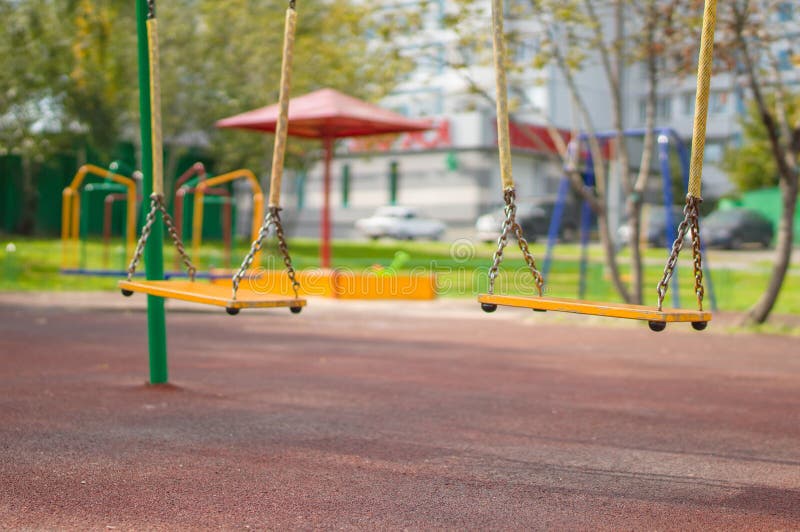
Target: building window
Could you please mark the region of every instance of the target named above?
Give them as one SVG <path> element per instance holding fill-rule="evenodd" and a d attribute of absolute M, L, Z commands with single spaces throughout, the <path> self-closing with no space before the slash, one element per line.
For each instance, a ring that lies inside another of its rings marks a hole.
<path fill-rule="evenodd" d="M 681 97 L 682 103 L 682 111 L 684 116 L 690 116 L 694 114 L 695 106 L 695 92 L 684 92 Z"/>
<path fill-rule="evenodd" d="M 793 10 L 793 6 L 791 2 L 782 2 L 778 4 L 777 9 L 778 20 L 781 22 L 787 22 L 792 20 L 794 15 Z"/>
<path fill-rule="evenodd" d="M 721 162 L 723 157 L 724 151 L 724 147 L 722 143 L 716 142 L 705 143 L 704 162 L 711 164 L 717 164 Z"/>
<path fill-rule="evenodd" d="M 793 66 L 792 59 L 792 54 L 790 50 L 782 50 L 777 53 L 777 68 L 782 71 L 792 70 Z"/>
<path fill-rule="evenodd" d="M 709 114 L 721 114 L 726 112 L 728 104 L 729 96 L 727 91 L 716 91 L 711 93 L 709 103 Z"/>
<path fill-rule="evenodd" d="M 520 63 L 531 63 L 540 50 L 540 44 L 538 38 L 532 38 L 518 42 L 513 52 L 515 60 Z"/>
<path fill-rule="evenodd" d="M 433 75 L 437 75 L 443 72 L 445 64 L 444 46 L 439 43 L 432 43 L 427 45 L 408 49 L 409 54 L 416 59 L 416 70 L 418 74 Z"/>
<path fill-rule="evenodd" d="M 341 204 L 343 208 L 349 207 L 350 201 L 350 191 L 351 187 L 350 170 L 350 165 L 345 163 L 342 167 L 341 197 Z"/>
<path fill-rule="evenodd" d="M 658 98 L 657 97 L 656 108 L 656 121 L 662 121 L 660 120 L 666 121 L 670 120 L 672 116 L 672 100 L 671 96 L 663 96 Z"/>
<path fill-rule="evenodd" d="M 655 110 L 655 118 L 657 122 L 670 120 L 672 116 L 672 100 L 671 96 L 662 96 L 657 98 Z M 639 103 L 639 119 L 640 123 L 645 123 L 647 116 L 647 98 L 640 98 Z"/>
<path fill-rule="evenodd" d="M 444 26 L 442 23 L 444 15 L 444 0 L 436 0 L 428 3 L 422 12 L 424 28 L 429 30 L 440 29 Z"/>

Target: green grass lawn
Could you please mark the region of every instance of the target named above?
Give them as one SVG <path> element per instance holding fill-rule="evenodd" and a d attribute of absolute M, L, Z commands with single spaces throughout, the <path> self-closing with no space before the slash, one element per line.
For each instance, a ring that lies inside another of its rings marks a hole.
<path fill-rule="evenodd" d="M 465 240 L 452 243 L 335 241 L 332 250 L 334 267 L 364 272 L 375 265 L 390 266 L 398 250 L 405 252 L 409 257 L 399 269 L 403 271 L 436 272 L 442 297 L 473 297 L 485 289 L 494 246 L 490 244 L 474 244 Z M 0 291 L 97 290 L 115 290 L 117 277 L 91 277 L 60 274 L 62 244 L 57 240 L 30 239 L 5 237 L 0 244 Z M 719 310 L 738 311 L 747 309 L 757 299 L 768 281 L 768 270 L 764 264 L 754 264 L 752 268 L 714 268 L 711 281 Z M 546 280 L 547 295 L 566 297 L 578 297 L 580 248 L 576 245 L 559 245 Z M 496 287 L 497 293 L 533 293 L 534 285 L 518 249 L 511 242 Z M 107 251 L 98 240 L 90 240 L 77 251 L 86 267 L 121 270 L 125 268 L 124 249 L 117 242 Z M 601 251 L 593 247 L 587 271 L 585 299 L 620 301 L 605 273 Z M 219 244 L 205 245 L 196 259 L 199 269 L 235 267 L 247 251 L 248 243 L 240 241 L 227 261 Z M 775 312 L 800 315 L 800 272 L 795 268 L 788 277 Z M 666 252 L 658 248 L 645 251 L 646 269 L 646 303 L 654 303 L 655 286 L 661 275 Z M 308 268 L 318 265 L 318 241 L 311 239 L 295 239 L 289 244 L 296 268 Z M 693 306 L 694 298 L 692 285 L 690 252 L 686 249 L 679 271 L 681 305 L 687 307 Z M 283 267 L 272 240 L 265 249 L 262 265 L 268 268 Z M 165 270 L 177 270 L 174 248 L 165 244 Z M 541 269 L 544 263 L 544 244 L 533 244 L 531 249 Z M 620 258 L 623 274 L 627 276 L 626 250 Z M 16 251 L 8 252 L 7 245 L 13 240 Z"/>

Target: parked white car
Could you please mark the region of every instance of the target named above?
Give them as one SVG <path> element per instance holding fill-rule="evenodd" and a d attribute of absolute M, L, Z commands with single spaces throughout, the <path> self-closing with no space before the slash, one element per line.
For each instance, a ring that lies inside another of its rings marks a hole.
<path fill-rule="evenodd" d="M 412 240 L 418 238 L 437 240 L 442 237 L 446 229 L 446 225 L 438 220 L 423 217 L 416 209 L 400 206 L 386 206 L 378 209 L 371 217 L 357 220 L 354 224 L 358 230 L 369 238 L 376 239 L 382 237 L 387 237 L 404 240 Z"/>

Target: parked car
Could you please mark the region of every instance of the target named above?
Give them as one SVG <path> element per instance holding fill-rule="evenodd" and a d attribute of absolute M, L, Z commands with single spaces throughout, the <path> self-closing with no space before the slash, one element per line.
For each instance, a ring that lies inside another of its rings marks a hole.
<path fill-rule="evenodd" d="M 648 245 L 654 247 L 667 247 L 666 220 L 666 211 L 663 205 L 651 205 L 647 210 L 646 220 L 643 217 L 643 226 L 642 233 Z M 630 237 L 631 227 L 627 221 L 619 227 L 617 233 L 619 245 L 623 247 L 628 245 Z M 684 217 L 683 211 L 682 207 L 676 205 L 671 207 L 673 230 L 673 234 L 677 237 L 677 229 Z"/>
<path fill-rule="evenodd" d="M 746 244 L 758 244 L 766 248 L 770 246 L 774 235 L 772 224 L 768 219 L 756 211 L 742 208 L 717 210 L 701 221 L 701 234 L 704 242 L 709 246 L 731 249 L 738 249 Z"/>
<path fill-rule="evenodd" d="M 405 240 L 412 240 L 418 238 L 437 240 L 441 238 L 446 230 L 446 226 L 442 221 L 424 217 L 415 208 L 400 206 L 386 206 L 377 209 L 371 217 L 357 220 L 354 225 L 360 232 L 370 238 L 375 239 L 382 237 L 387 237 Z"/>
<path fill-rule="evenodd" d="M 517 220 L 523 230 L 526 240 L 533 243 L 538 238 L 547 236 L 552 216 L 556 203 L 555 198 L 546 197 L 521 199 L 517 201 Z M 476 221 L 476 237 L 478 241 L 489 242 L 497 241 L 501 234 L 503 221 L 505 217 L 504 207 L 498 207 L 492 211 L 479 217 Z M 570 200 L 565 203 L 559 233 L 559 239 L 566 241 L 573 241 L 577 239 L 579 222 L 579 209 L 575 201 Z"/>

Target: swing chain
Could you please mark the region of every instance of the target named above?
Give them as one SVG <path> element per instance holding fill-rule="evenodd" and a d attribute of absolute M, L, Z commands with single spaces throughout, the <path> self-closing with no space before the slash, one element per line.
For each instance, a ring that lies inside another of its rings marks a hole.
<path fill-rule="evenodd" d="M 240 282 L 251 265 L 256 254 L 262 249 L 263 243 L 268 234 L 269 228 L 272 224 L 272 210 L 270 210 L 265 217 L 258 234 L 256 240 L 252 242 L 250 250 L 243 260 L 238 271 L 234 275 L 232 279 L 232 299 L 236 300 L 236 296 Z"/>
<path fill-rule="evenodd" d="M 273 222 L 275 226 L 277 240 L 279 249 L 283 258 L 284 264 L 296 298 L 300 297 L 299 296 L 300 283 L 296 279 L 296 273 L 293 267 L 292 263 L 279 214 L 280 207 L 271 207 Z"/>
<path fill-rule="evenodd" d="M 702 311 L 703 307 L 704 290 L 703 281 L 702 258 L 699 228 L 699 204 L 702 200 L 699 198 L 695 207 L 690 228 L 692 239 L 693 266 L 695 282 L 695 292 L 698 304 L 698 309 Z"/>
<path fill-rule="evenodd" d="M 677 237 L 673 244 L 662 278 L 657 286 L 658 302 L 658 310 L 661 312 L 670 280 L 674 273 L 679 254 L 683 246 L 686 234 L 690 234 L 692 241 L 693 263 L 695 282 L 695 291 L 697 298 L 699 310 L 703 310 L 702 303 L 704 294 L 701 249 L 699 230 L 699 205 L 703 199 L 687 194 L 684 210 L 684 218 L 677 230 Z"/>
<path fill-rule="evenodd" d="M 243 260 L 239 269 L 232 279 L 232 299 L 236 300 L 236 295 L 241 281 L 252 264 L 255 256 L 261 250 L 268 235 L 270 226 L 275 226 L 278 243 L 289 278 L 292 283 L 292 287 L 296 298 L 299 297 L 299 291 L 300 285 L 296 278 L 296 273 L 292 264 L 279 215 L 280 207 L 269 207 L 269 211 L 267 214 L 259 231 L 257 239 L 252 244 L 250 250 Z"/>
<path fill-rule="evenodd" d="M 131 281 L 135 273 L 137 265 L 141 259 L 144 249 L 145 244 L 148 239 L 154 223 L 157 210 L 155 195 L 151 196 L 151 205 L 144 224 L 142 228 L 141 235 L 128 268 L 127 271 L 127 280 Z"/>
<path fill-rule="evenodd" d="M 512 231 L 517 238 L 519 247 L 528 266 L 534 278 L 539 296 L 543 296 L 543 288 L 544 280 L 536 265 L 535 260 L 530 252 L 527 241 L 524 237 L 522 228 L 516 220 L 515 189 L 509 188 L 504 191 L 505 210 L 505 218 L 503 222 L 501 235 L 498 240 L 498 246 L 493 256 L 493 263 L 489 271 L 489 278 L 488 293 L 493 295 L 495 281 L 498 276 L 500 263 L 503 261 L 504 248 L 508 245 L 508 236 Z"/>
<path fill-rule="evenodd" d="M 524 258 L 533 276 L 537 289 L 538 294 L 541 298 L 543 294 L 543 288 L 544 280 L 536 265 L 534 257 L 529 250 L 527 241 L 524 237 L 521 226 L 515 220 L 512 226 L 518 241 L 518 244 L 522 252 Z"/>
<path fill-rule="evenodd" d="M 187 252 L 170 215 L 165 208 L 163 196 L 159 196 L 158 207 L 162 214 L 163 220 L 167 228 L 169 234 L 172 239 L 173 243 L 179 254 L 186 268 L 189 275 L 190 281 L 194 282 L 196 272 L 196 268 L 193 263 Z"/>
<path fill-rule="evenodd" d="M 195 280 L 196 269 L 186 251 L 182 241 L 175 227 L 172 219 L 166 209 L 163 196 L 155 193 L 150 195 L 150 208 L 132 259 L 127 270 L 127 278 L 130 282 L 135 274 L 136 268 L 142 257 L 145 245 L 150 235 L 156 219 L 156 213 L 160 211 L 169 234 L 185 265 L 191 281 Z"/>
<path fill-rule="evenodd" d="M 499 266 L 503 259 L 504 248 L 507 246 L 509 233 L 512 225 L 513 211 L 513 205 L 506 202 L 505 211 L 505 218 L 502 225 L 502 231 L 498 241 L 498 246 L 493 256 L 493 262 L 488 274 L 488 292 L 491 296 L 494 292 L 494 284 L 499 271 Z"/>

